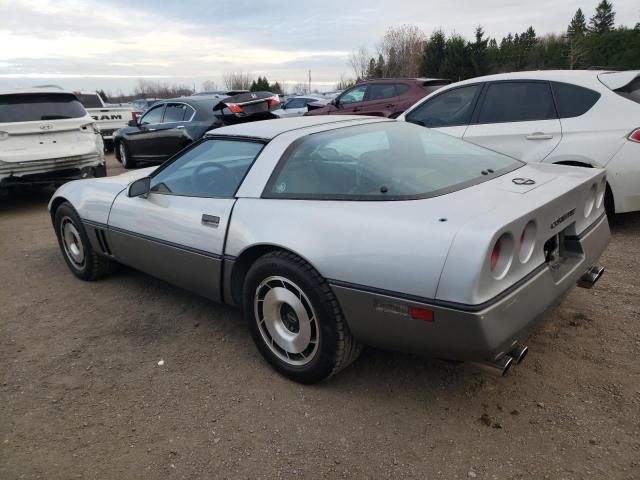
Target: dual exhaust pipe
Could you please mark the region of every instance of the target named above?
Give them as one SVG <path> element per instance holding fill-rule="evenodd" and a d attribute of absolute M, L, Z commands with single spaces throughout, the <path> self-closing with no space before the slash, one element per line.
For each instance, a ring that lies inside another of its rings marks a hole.
<path fill-rule="evenodd" d="M 599 265 L 593 265 L 580 278 L 577 284 L 580 287 L 589 289 L 593 287 L 603 274 L 605 270 L 605 268 Z"/>
<path fill-rule="evenodd" d="M 505 376 L 513 365 L 521 364 L 528 352 L 528 346 L 516 343 L 512 349 L 504 355 L 497 359 L 492 361 L 482 362 L 475 362 L 471 364 L 479 369 L 498 376 Z"/>

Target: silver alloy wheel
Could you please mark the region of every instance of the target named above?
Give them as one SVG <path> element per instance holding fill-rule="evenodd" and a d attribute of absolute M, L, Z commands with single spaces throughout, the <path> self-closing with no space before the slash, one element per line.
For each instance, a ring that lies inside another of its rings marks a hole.
<path fill-rule="evenodd" d="M 65 253 L 72 264 L 79 268 L 83 266 L 85 262 L 85 257 L 83 244 L 78 230 L 70 218 L 65 216 L 61 222 L 61 229 L 62 241 Z"/>
<path fill-rule="evenodd" d="M 121 164 L 124 166 L 122 167 L 127 167 L 128 160 L 127 158 L 126 147 L 123 141 L 119 143 L 119 148 Z"/>
<path fill-rule="evenodd" d="M 255 319 L 262 337 L 268 347 L 279 359 L 292 366 L 303 366 L 313 360 L 318 349 L 320 333 L 316 315 L 309 300 L 300 287 L 287 278 L 279 276 L 271 276 L 262 281 L 256 290 L 254 297 L 254 305 Z"/>

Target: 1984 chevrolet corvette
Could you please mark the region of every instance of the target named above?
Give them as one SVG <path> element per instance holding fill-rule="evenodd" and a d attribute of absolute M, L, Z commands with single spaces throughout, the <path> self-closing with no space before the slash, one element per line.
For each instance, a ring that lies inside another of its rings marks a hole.
<path fill-rule="evenodd" d="M 73 274 L 84 280 L 95 280 L 111 272 L 120 262 L 217 301 L 241 306 L 258 349 L 275 370 L 294 380 L 307 383 L 321 381 L 344 368 L 357 357 L 363 344 L 459 361 L 471 361 L 503 374 L 526 355 L 525 341 L 546 311 L 576 284 L 592 287 L 604 270 L 596 264 L 611 237 L 603 205 L 606 183 L 604 170 L 526 163 L 415 125 L 380 118 L 331 116 L 262 121 L 216 129 L 160 166 L 114 177 L 75 181 L 59 188 L 48 205 L 63 256 Z"/>

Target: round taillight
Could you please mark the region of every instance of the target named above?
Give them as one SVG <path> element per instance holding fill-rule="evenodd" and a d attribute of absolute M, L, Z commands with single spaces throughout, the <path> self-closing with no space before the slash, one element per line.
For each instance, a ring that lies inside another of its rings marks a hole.
<path fill-rule="evenodd" d="M 593 184 L 590 189 L 587 198 L 584 209 L 584 214 L 585 218 L 591 214 L 596 203 L 597 193 L 597 189 L 596 184 Z"/>
<path fill-rule="evenodd" d="M 533 253 L 536 244 L 537 228 L 536 223 L 532 220 L 527 223 L 527 224 L 523 230 L 520 238 L 519 253 L 519 259 L 522 263 L 526 263 L 531 257 Z"/>
<path fill-rule="evenodd" d="M 506 275 L 512 262 L 514 249 L 514 241 L 512 235 L 508 233 L 503 233 L 497 240 L 492 249 L 490 257 L 490 269 L 493 275 L 497 279 L 501 279 Z"/>

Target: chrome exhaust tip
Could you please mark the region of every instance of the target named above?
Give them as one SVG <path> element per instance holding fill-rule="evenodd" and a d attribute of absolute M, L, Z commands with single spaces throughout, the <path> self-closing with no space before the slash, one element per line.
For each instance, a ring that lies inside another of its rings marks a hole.
<path fill-rule="evenodd" d="M 580 287 L 589 289 L 593 287 L 603 274 L 605 270 L 605 268 L 599 265 L 593 265 L 581 276 L 577 284 Z"/>
<path fill-rule="evenodd" d="M 471 363 L 474 367 L 498 376 L 505 376 L 511 367 L 513 363 L 513 358 L 509 355 L 504 355 L 497 360 L 482 362 L 473 362 Z"/>
<path fill-rule="evenodd" d="M 516 365 L 521 363 L 524 359 L 528 353 L 528 347 L 525 345 L 516 344 L 516 345 L 512 350 L 508 352 L 508 355 L 512 357 Z"/>

